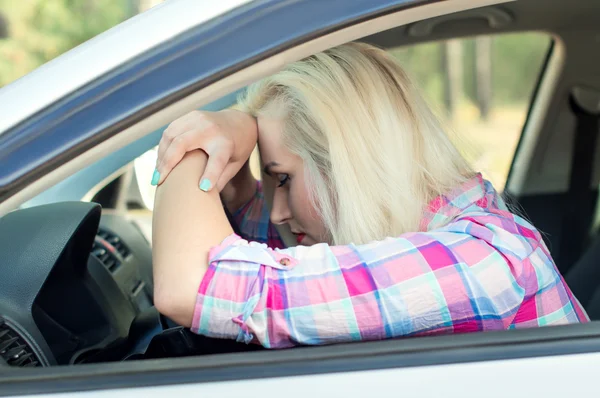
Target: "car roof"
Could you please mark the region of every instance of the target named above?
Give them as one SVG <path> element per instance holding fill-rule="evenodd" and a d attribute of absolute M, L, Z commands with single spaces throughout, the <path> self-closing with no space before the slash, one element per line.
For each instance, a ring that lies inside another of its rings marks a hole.
<path fill-rule="evenodd" d="M 185 0 L 169 0 L 116 26 L 47 63 L 25 76 L 0 89 L 0 131 L 0 135 L 17 124 L 66 95 L 91 82 L 118 66 L 179 35 L 188 30 L 254 0 L 227 0 L 211 1 Z"/>

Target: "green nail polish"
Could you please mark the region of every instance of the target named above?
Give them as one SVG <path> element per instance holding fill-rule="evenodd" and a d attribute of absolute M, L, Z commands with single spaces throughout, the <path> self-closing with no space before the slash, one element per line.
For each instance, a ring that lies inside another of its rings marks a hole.
<path fill-rule="evenodd" d="M 199 188 L 203 191 L 207 192 L 211 187 L 211 183 L 210 180 L 205 178 L 205 179 L 202 180 L 199 186 Z"/>
<path fill-rule="evenodd" d="M 160 179 L 160 174 L 157 169 L 155 169 L 152 177 L 151 184 L 151 185 L 156 186 L 158 183 Z"/>

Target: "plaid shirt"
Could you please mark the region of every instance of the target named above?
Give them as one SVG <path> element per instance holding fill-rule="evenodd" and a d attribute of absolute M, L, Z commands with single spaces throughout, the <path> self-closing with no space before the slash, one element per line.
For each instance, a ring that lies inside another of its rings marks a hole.
<path fill-rule="evenodd" d="M 554 325 L 589 321 L 588 317 L 559 274 L 539 232 L 524 219 L 510 212 L 491 184 L 479 175 L 454 191 L 433 200 L 425 210 L 420 231 L 361 245 L 330 246 L 325 243 L 274 250 L 263 243 L 253 242 L 231 235 L 209 252 L 209 268 L 200 286 L 191 330 L 204 335 L 258 343 L 271 348 L 393 338 L 403 336 L 456 333 Z M 268 215 L 263 206 L 261 193 L 257 193 L 256 203 L 247 205 L 238 216 L 242 220 L 241 228 L 250 227 L 251 236 L 255 238 L 269 230 Z"/>
<path fill-rule="evenodd" d="M 269 214 L 264 198 L 261 181 L 257 181 L 257 188 L 254 197 L 232 215 L 234 220 L 237 224 L 242 235 L 241 237 L 247 240 L 262 243 L 266 243 L 271 249 L 279 248 L 281 249 L 286 247 L 273 224 L 270 223 Z"/>

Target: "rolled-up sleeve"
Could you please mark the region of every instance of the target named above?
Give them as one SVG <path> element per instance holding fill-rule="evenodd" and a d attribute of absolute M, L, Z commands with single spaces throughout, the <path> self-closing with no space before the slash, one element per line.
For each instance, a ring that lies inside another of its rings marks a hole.
<path fill-rule="evenodd" d="M 555 323 L 576 322 L 577 316 L 570 295 L 547 253 L 538 243 L 539 234 L 524 236 L 465 219 L 436 231 L 409 234 L 363 245 L 330 246 L 325 244 L 279 250 L 232 235 L 210 252 L 209 267 L 199 289 L 192 330 L 204 335 L 258 343 L 271 348 L 335 343 L 362 340 L 376 340 L 404 336 L 507 329 L 511 327 L 523 302 L 531 303 L 518 315 L 524 321 L 535 323 L 542 315 L 535 308 L 543 308 L 553 314 Z M 542 290 L 547 298 L 538 295 Z"/>

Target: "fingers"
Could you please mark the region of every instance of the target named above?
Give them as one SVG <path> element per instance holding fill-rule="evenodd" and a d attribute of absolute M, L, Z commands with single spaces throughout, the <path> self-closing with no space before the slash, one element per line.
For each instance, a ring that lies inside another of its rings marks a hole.
<path fill-rule="evenodd" d="M 197 129 L 184 132 L 178 135 L 173 138 L 169 137 L 165 142 L 165 146 L 163 149 L 162 156 L 159 152 L 156 170 L 157 168 L 159 174 L 158 178 L 157 185 L 161 184 L 166 178 L 172 170 L 183 158 L 186 153 L 198 149 L 202 149 L 202 147 L 206 138 L 203 130 Z M 161 139 L 161 145 L 163 142 Z"/>
<path fill-rule="evenodd" d="M 207 192 L 215 188 L 220 192 L 239 169 L 239 159 L 235 162 L 234 153 L 235 145 L 227 130 L 223 131 L 221 125 L 228 123 L 219 123 L 219 115 L 202 112 L 192 112 L 171 123 L 163 133 L 158 149 L 158 156 L 156 170 L 152 179 L 152 185 L 160 185 L 188 152 L 199 149 L 204 151 L 208 156 L 207 164 L 204 172 L 198 183 L 199 188 Z"/>
<path fill-rule="evenodd" d="M 192 111 L 171 123 L 164 131 L 158 146 L 156 169 L 151 184 L 156 185 L 162 183 L 173 167 L 179 163 L 187 151 L 197 149 L 201 146 L 202 131 L 210 132 L 216 127 L 204 113 L 197 111 Z M 194 132 L 194 137 L 187 136 L 190 132 Z M 177 146 L 174 148 L 170 148 L 175 141 Z M 174 160 L 170 159 L 174 154 Z M 181 153 L 182 147 L 184 151 Z"/>
<path fill-rule="evenodd" d="M 195 128 L 193 127 L 202 128 L 200 124 L 202 120 L 201 114 L 194 111 L 189 113 L 174 121 L 165 129 L 159 142 L 158 155 L 158 160 L 162 159 L 165 152 L 173 140 L 175 138 L 182 133 Z M 197 126 L 194 126 L 192 121 L 197 118 L 196 122 Z"/>
<path fill-rule="evenodd" d="M 199 188 L 206 192 L 210 191 L 216 187 L 219 191 L 223 188 L 222 183 L 222 178 L 231 158 L 233 154 L 233 145 L 227 139 L 214 139 L 203 149 L 208 155 L 208 161 L 204 172 L 199 182 Z"/>

